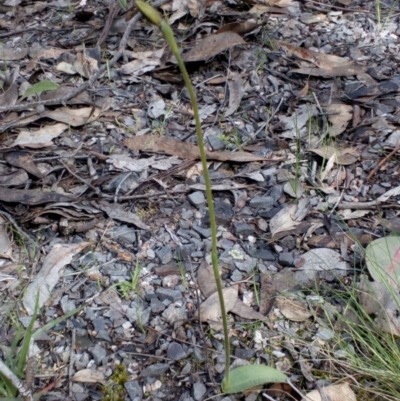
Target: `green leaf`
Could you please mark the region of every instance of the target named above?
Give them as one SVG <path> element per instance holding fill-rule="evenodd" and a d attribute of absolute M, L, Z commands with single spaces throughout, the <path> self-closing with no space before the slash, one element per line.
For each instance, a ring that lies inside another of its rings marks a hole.
<path fill-rule="evenodd" d="M 400 236 L 389 236 L 372 241 L 366 248 L 366 263 L 369 271 L 374 280 L 379 282 L 388 283 L 388 282 L 395 288 L 400 287 Z"/>
<path fill-rule="evenodd" d="M 33 85 L 27 89 L 23 96 L 23 98 L 24 98 L 47 91 L 53 91 L 58 89 L 60 85 L 56 83 L 49 80 L 44 80 Z"/>
<path fill-rule="evenodd" d="M 286 382 L 288 378 L 285 374 L 271 367 L 263 365 L 247 365 L 236 368 L 230 371 L 229 383 L 226 383 L 224 378 L 221 385 L 223 392 L 227 394 L 239 393 L 250 389 L 257 386 L 269 383 L 279 383 Z"/>

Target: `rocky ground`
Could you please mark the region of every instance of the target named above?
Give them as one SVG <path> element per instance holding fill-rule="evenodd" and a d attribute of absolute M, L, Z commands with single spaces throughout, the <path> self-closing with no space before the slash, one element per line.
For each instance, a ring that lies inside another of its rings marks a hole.
<path fill-rule="evenodd" d="M 0 95 L 0 340 L 2 360 L 7 362 L 33 324 L 28 371 L 34 393 L 44 390 L 40 400 L 169 400 L 302 399 L 296 392 L 282 385 L 245 394 L 218 395 L 224 371 L 223 344 L 216 301 L 211 297 L 215 289 L 210 266 L 210 227 L 191 104 L 174 59 L 157 28 L 152 27 L 129 2 L 126 12 L 119 2 L 48 0 L 37 2 L 10 0 L 0 5 L 0 56 L 3 91 Z M 228 297 L 232 364 L 263 363 L 284 371 L 303 394 L 326 385 L 346 384 L 356 399 L 398 399 L 376 380 L 373 372 L 354 371 L 342 341 L 363 356 L 351 330 L 337 316 L 345 316 L 354 288 L 371 277 L 365 266 L 363 250 L 371 241 L 397 229 L 399 201 L 399 34 L 399 4 L 395 1 L 221 1 L 156 1 L 156 5 L 172 25 L 197 92 L 217 213 L 219 261 L 224 287 L 231 288 Z M 359 299 L 357 305 L 368 310 Z"/>

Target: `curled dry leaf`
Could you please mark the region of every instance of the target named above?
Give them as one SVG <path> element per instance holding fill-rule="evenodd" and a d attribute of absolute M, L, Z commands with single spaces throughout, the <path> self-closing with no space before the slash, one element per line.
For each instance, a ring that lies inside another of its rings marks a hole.
<path fill-rule="evenodd" d="M 219 304 L 218 293 L 214 293 L 206 299 L 200 306 L 200 321 L 209 323 L 211 327 L 215 330 L 222 330 L 222 321 L 220 305 Z M 223 296 L 224 294 L 226 312 L 228 313 L 234 307 L 236 302 L 238 298 L 238 287 L 239 286 L 235 285 L 228 288 L 223 288 Z"/>

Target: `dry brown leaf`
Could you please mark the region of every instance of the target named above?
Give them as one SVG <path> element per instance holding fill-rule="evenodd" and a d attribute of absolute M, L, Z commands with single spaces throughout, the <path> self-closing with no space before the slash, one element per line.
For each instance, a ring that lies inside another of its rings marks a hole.
<path fill-rule="evenodd" d="M 13 151 L 4 154 L 4 159 L 12 166 L 21 168 L 33 175 L 39 178 L 43 178 L 43 174 L 32 160 L 32 154 L 27 152 L 19 151 Z"/>
<path fill-rule="evenodd" d="M 196 160 L 200 158 L 198 146 L 191 143 L 181 141 L 163 136 L 163 137 L 156 136 L 151 134 L 149 134 L 126 139 L 124 143 L 130 150 L 139 151 L 168 154 L 177 156 L 183 159 Z M 206 151 L 207 160 L 246 162 L 257 161 L 267 161 L 271 159 L 245 152 L 216 152 Z"/>
<path fill-rule="evenodd" d="M 244 20 L 246 21 L 228 23 L 216 31 L 217 34 L 224 32 L 232 32 L 236 33 L 240 35 L 243 35 L 250 32 L 263 25 L 263 23 L 258 23 L 257 21 L 253 20 Z"/>
<path fill-rule="evenodd" d="M 200 306 L 200 320 L 203 322 L 208 322 L 214 330 L 222 330 L 222 323 L 221 310 L 219 304 L 218 293 L 214 293 L 206 299 Z M 239 286 L 235 285 L 228 288 L 224 288 L 223 291 L 225 303 L 225 308 L 227 313 L 233 308 L 237 300 L 238 296 L 238 287 Z"/>
<path fill-rule="evenodd" d="M 201 40 L 187 53 L 183 57 L 185 62 L 205 61 L 210 59 L 227 49 L 237 45 L 246 43 L 239 35 L 233 32 L 221 32 L 223 33 L 209 35 Z"/>
<path fill-rule="evenodd" d="M 54 192 L 49 192 L 37 190 L 30 190 L 26 189 L 22 190 L 18 189 L 14 189 L 11 191 L 7 188 L 0 187 L 0 200 L 6 202 L 19 203 L 27 205 L 37 205 L 46 203 L 59 202 L 63 202 L 74 201 L 75 199 L 74 197 Z"/>
<path fill-rule="evenodd" d="M 270 230 L 273 238 L 277 238 L 278 234 L 294 229 L 300 222 L 294 220 L 293 217 L 297 210 L 297 206 L 294 204 L 290 205 L 284 206 L 284 208 L 271 218 L 270 223 Z"/>
<path fill-rule="evenodd" d="M 60 99 L 59 103 L 52 103 L 55 104 L 63 104 L 62 99 L 68 95 L 76 89 L 70 86 L 62 86 L 54 91 L 48 91 L 41 94 L 41 100 L 49 100 Z M 68 104 L 92 104 L 93 102 L 88 92 L 84 91 L 79 94 L 71 99 L 70 99 L 64 103 Z"/>

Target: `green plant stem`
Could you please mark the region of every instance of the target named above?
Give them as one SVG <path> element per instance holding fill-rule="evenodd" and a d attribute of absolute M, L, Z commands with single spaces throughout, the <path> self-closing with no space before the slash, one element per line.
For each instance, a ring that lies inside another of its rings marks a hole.
<path fill-rule="evenodd" d="M 178 64 L 183 76 L 185 84 L 189 92 L 195 118 L 196 131 L 203 170 L 210 219 L 212 243 L 212 264 L 219 300 L 221 311 L 224 336 L 225 360 L 225 383 L 229 387 L 230 354 L 230 345 L 227 316 L 218 264 L 217 243 L 217 228 L 210 179 L 208 170 L 206 153 L 205 153 L 203 137 L 196 96 L 188 72 L 182 59 L 171 28 L 165 21 L 162 21 L 160 28 L 165 38 L 169 44 Z"/>

